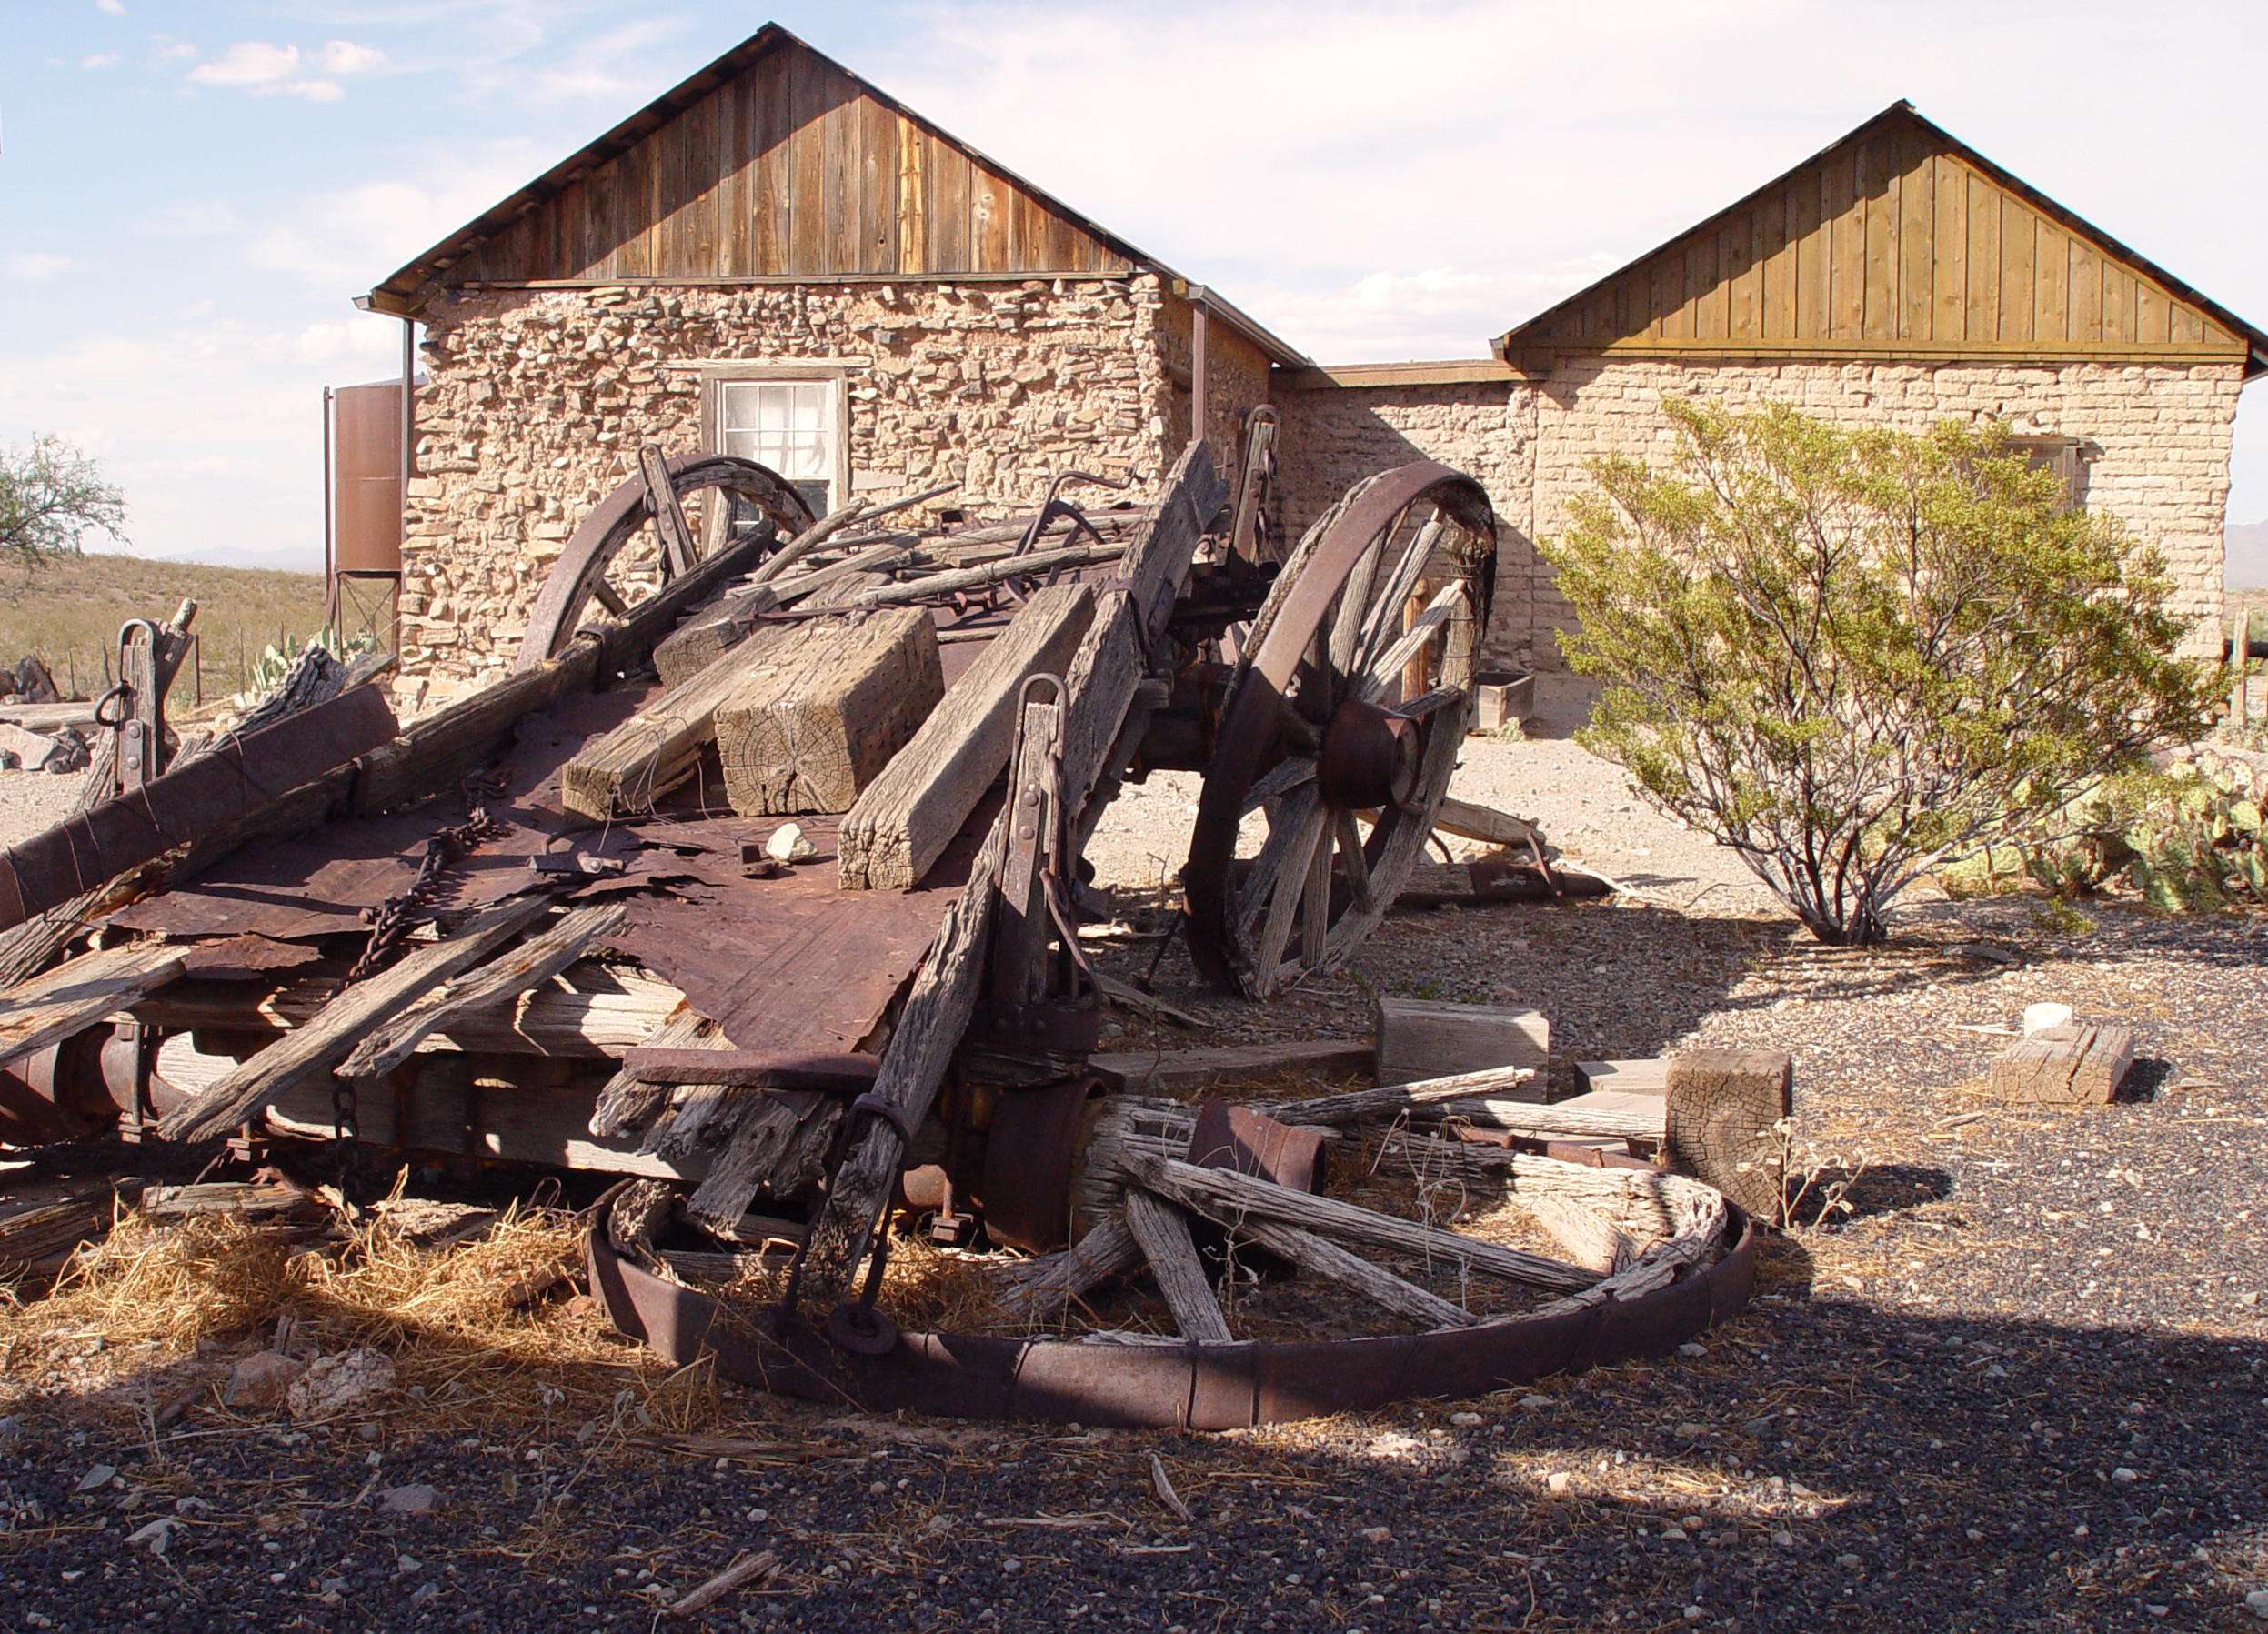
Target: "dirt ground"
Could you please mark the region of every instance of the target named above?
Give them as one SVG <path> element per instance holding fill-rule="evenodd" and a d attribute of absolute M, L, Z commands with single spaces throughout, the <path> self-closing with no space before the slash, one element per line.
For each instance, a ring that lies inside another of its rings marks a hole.
<path fill-rule="evenodd" d="M 1759 1300 L 1687 1355 L 1502 1393 L 1227 1436 L 1141 1434 L 864 1418 L 662 1376 L 572 1300 L 541 1311 L 576 1361 L 304 1427 L 204 1406 L 165 1430 L 154 1415 L 198 1360 L 163 1341 L 111 1348 L 96 1331 L 0 1342 L 0 1629 L 621 1629 L 661 1627 L 667 1604 L 747 1549 L 773 1549 L 780 1570 L 682 1625 L 758 1629 L 1269 1630 L 2253 1629 L 2267 1621 L 2268 1466 L 2268 1088 L 2257 1063 L 2268 1020 L 2262 917 L 2164 918 L 2120 905 L 1916 897 L 1886 948 L 1852 953 L 1814 946 L 1721 853 L 1638 805 L 1612 769 L 1552 738 L 1472 744 L 1457 790 L 1540 819 L 1558 844 L 1631 887 L 1617 900 L 1394 915 L 1345 974 L 1261 1007 L 1203 992 L 1175 944 L 1158 968 L 1159 991 L 1207 1023 L 1194 1034 L 1118 1017 L 1106 1048 L 1179 1048 L 1209 1040 L 1362 1034 L 1374 993 L 1530 1004 L 1550 1017 L 1556 1075 L 1581 1058 L 1650 1055 L 1697 1042 L 1783 1048 L 1796 1056 L 1801 1223 L 1769 1243 Z M 1999 1107 L 1981 1093 L 1989 1063 L 2031 1001 L 2135 1027 L 2140 1061 L 2117 1105 L 2079 1111 Z M 1160 776 L 1118 812 L 1097 853 L 1135 920 L 1185 837 L 1193 789 Z M 1108 968 L 1145 969 L 1155 943 L 1101 944 Z M 387 1493 L 431 1486 L 437 1513 L 391 1513 Z M 1180 1521 L 1153 1493 L 1153 1453 L 1191 1513 Z"/>

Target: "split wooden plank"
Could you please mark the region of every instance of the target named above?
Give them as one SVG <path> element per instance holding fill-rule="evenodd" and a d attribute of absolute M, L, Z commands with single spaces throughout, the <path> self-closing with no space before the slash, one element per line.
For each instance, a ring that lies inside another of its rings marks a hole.
<path fill-rule="evenodd" d="M 2109 1104 L 2134 1058 L 2134 1036 L 2130 1028 L 2069 1023 L 2051 1027 L 2009 1045 L 1993 1062 L 1991 1078 L 1992 1092 L 2002 1100 L 2031 1104 L 2062 1105 Z"/>
<path fill-rule="evenodd" d="M 406 1061 L 427 1037 L 443 1030 L 460 1017 L 494 1007 L 545 983 L 574 963 L 594 943 L 621 926 L 627 911 L 619 903 L 603 903 L 576 908 L 523 945 L 440 986 L 366 1035 L 335 1070 L 336 1078 L 357 1078 L 385 1073 Z"/>
<path fill-rule="evenodd" d="M 1124 1204 L 1125 1218 L 1182 1337 L 1199 1343 L 1229 1343 L 1234 1341 L 1193 1241 L 1189 1222 L 1179 1209 L 1139 1188 L 1128 1189 Z"/>
<path fill-rule="evenodd" d="M 1660 1145 L 1665 1138 L 1668 1118 L 1665 1098 L 1621 1092 L 1595 1091 L 1551 1104 L 1489 1098 L 1434 1103 L 1439 1113 L 1483 1128 L 1542 1137 L 1617 1138 Z"/>
<path fill-rule="evenodd" d="M 1692 1050 L 1673 1057 L 1667 1072 L 1664 1154 L 1672 1168 L 1701 1179 L 1768 1224 L 1777 1224 L 1783 1204 L 1783 1145 L 1776 1128 L 1792 1110 L 1792 1059 L 1788 1054 L 1773 1051 Z"/>
<path fill-rule="evenodd" d="M 728 797 L 735 812 L 744 816 L 845 812 L 908 742 L 945 696 L 936 626 L 925 608 L 897 608 L 852 620 L 822 618 L 771 637 L 762 661 L 715 710 L 716 736 Z"/>
<path fill-rule="evenodd" d="M 1648 1058 L 1576 1062 L 1575 1067 L 1577 1080 L 1585 1089 L 1666 1096 L 1669 1058 Z"/>
<path fill-rule="evenodd" d="M 1570 1291 L 1591 1286 L 1599 1277 L 1581 1268 L 1370 1210 L 1337 1199 L 1289 1188 L 1231 1170 L 1200 1168 L 1182 1161 L 1136 1157 L 1128 1165 L 1139 1185 L 1235 1229 L 1249 1218 L 1272 1219 L 1327 1237 L 1353 1240 L 1438 1261 L 1457 1260 L 1474 1271 L 1543 1288 Z"/>
<path fill-rule="evenodd" d="M 1435 812 L 1433 827 L 1437 831 L 1495 846 L 1526 847 L 1543 843 L 1543 837 L 1530 820 L 1450 797 L 1444 797 Z"/>
<path fill-rule="evenodd" d="M 454 936 L 410 953 L 391 967 L 343 990 L 310 1024 L 288 1033 L 207 1089 L 168 1114 L 160 1123 L 159 1135 L 171 1141 L 196 1141 L 226 1134 L 261 1114 L 273 1102 L 297 1085 L 326 1077 L 372 1028 L 386 1020 L 427 990 L 484 960 L 548 910 L 550 899 L 538 894 L 502 899 L 480 911 Z"/>
<path fill-rule="evenodd" d="M 1371 1117 L 1393 1117 L 1404 1114 L 1440 1117 L 1445 1104 L 1519 1091 L 1537 1076 L 1532 1068 L 1501 1067 L 1437 1078 L 1259 1107 L 1268 1116 L 1286 1124 L 1345 1128 Z"/>
<path fill-rule="evenodd" d="M 1096 1224 L 1069 1248 L 1044 1256 L 1019 1268 L 1016 1284 L 994 1301 L 999 1317 L 1009 1323 L 1049 1320 L 1097 1285 L 1132 1269 L 1141 1260 L 1141 1249 L 1121 1215 L 1115 1215 Z"/>
<path fill-rule="evenodd" d="M 1377 1083 L 1390 1086 L 1504 1067 L 1543 1068 L 1549 1062 L 1550 1024 L 1540 1010 L 1498 1006 L 1460 1004 L 1384 996 L 1376 1006 Z M 1542 1092 L 1542 1079 L 1537 1078 L 1536 1094 Z"/>
<path fill-rule="evenodd" d="M 1313 1234 L 1277 1221 L 1247 1218 L 1236 1228 L 1238 1236 L 1283 1258 L 1303 1271 L 1350 1288 L 1385 1309 L 1423 1324 L 1430 1329 L 1471 1327 L 1476 1319 L 1461 1308 Z"/>
<path fill-rule="evenodd" d="M 1169 1094 L 1208 1088 L 1218 1083 L 1290 1074 L 1344 1078 L 1370 1072 L 1374 1058 L 1371 1045 L 1363 1040 L 1323 1039 L 1172 1051 L 1113 1052 L 1090 1056 L 1088 1065 L 1113 1093 Z"/>
<path fill-rule="evenodd" d="M 839 879 L 843 889 L 908 889 L 918 884 L 1007 765 L 1018 717 L 1019 696 L 1028 676 L 1063 672 L 1092 616 L 1093 598 L 1086 586 L 1071 583 L 1038 591 L 955 685 L 880 775 L 860 793 L 838 828 Z"/>
<path fill-rule="evenodd" d="M 614 1075 L 600 1091 L 587 1129 L 592 1136 L 607 1140 L 643 1129 L 669 1104 L 673 1086 L 647 1080 L 627 1068 Z M 649 1048 L 728 1051 L 731 1048 L 718 1024 L 680 1001 L 677 1008 L 659 1023 L 644 1043 Z"/>
<path fill-rule="evenodd" d="M 142 999 L 178 977 L 184 969 L 183 949 L 152 941 L 87 953 L 0 993 L 0 1062 L 12 1060 L 65 1038 Z"/>
<path fill-rule="evenodd" d="M 716 710 L 744 685 L 767 658 L 782 632 L 768 627 L 731 648 L 681 686 L 671 688 L 647 707 L 578 752 L 566 766 L 560 797 L 568 811 L 602 823 L 618 813 L 649 810 L 658 797 L 697 769 L 700 748 L 714 737 Z"/>
<path fill-rule="evenodd" d="M 687 1216 L 718 1235 L 733 1232 L 760 1192 L 783 1200 L 817 1192 L 824 1183 L 825 1165 L 848 1108 L 845 1099 L 808 1091 L 783 1092 L 740 1088 L 728 1092 L 741 1098 L 726 1108 L 728 1117 L 716 1121 L 729 1130 L 700 1186 L 686 1205 Z"/>

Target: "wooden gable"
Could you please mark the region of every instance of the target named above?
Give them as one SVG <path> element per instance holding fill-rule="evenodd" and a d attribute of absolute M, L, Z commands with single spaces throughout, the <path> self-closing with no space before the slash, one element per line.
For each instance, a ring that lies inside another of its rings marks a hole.
<path fill-rule="evenodd" d="M 1902 102 L 1821 154 L 1720 215 L 1499 338 L 1495 350 L 1510 364 L 1533 374 L 1567 354 L 1858 358 L 2019 357 L 2050 359 L 2245 361 L 2248 374 L 2268 365 L 2268 337 L 1953 139 Z"/>
<path fill-rule="evenodd" d="M 437 290 L 471 286 L 854 278 L 1124 275 L 1144 261 L 1138 252 L 991 162 L 775 25 L 771 26 L 386 280 L 372 296 L 378 309 L 412 314 Z"/>

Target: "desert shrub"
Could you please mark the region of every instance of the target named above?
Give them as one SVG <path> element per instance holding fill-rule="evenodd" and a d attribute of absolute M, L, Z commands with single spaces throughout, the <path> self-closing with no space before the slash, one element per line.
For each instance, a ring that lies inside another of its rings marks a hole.
<path fill-rule="evenodd" d="M 2169 770 L 2102 780 L 2070 807 L 2070 819 L 2051 835 L 2032 837 L 2021 847 L 2022 867 L 2031 879 L 2061 897 L 2090 896 L 2116 884 L 2130 887 L 2153 907 L 2179 911 L 2218 908 L 2240 904 L 2268 905 L 2268 853 L 2263 849 L 2263 812 L 2243 777 L 2232 770 L 2209 773 L 2185 763 Z"/>
<path fill-rule="evenodd" d="M 1839 429 L 1778 405 L 1750 413 L 1665 400 L 1679 444 L 1665 470 L 1618 456 L 1591 464 L 1596 491 L 1575 501 L 1569 532 L 1545 547 L 1581 624 L 1564 644 L 1574 668 L 1606 684 L 1583 745 L 1622 763 L 1650 800 L 1732 849 L 1822 942 L 1866 944 L 1884 937 L 1889 905 L 1911 881 L 1949 858 L 2008 837 L 2068 800 L 2068 791 L 2136 763 L 2152 744 L 2193 737 L 2207 717 L 2206 675 L 2173 653 L 2184 627 L 2163 606 L 2169 586 L 2155 553 L 2134 546 L 2113 518 L 2068 509 L 2063 485 L 2012 446 L 2004 426 L 1942 424 L 1923 434 Z"/>

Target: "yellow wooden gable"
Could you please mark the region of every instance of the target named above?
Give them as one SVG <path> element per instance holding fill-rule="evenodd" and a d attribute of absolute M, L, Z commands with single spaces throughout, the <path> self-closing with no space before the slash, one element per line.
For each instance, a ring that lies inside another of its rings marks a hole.
<path fill-rule="evenodd" d="M 2170 362 L 2221 359 L 2243 363 L 2248 376 L 2268 366 L 2268 337 L 1960 143 L 1902 102 L 1757 193 L 1497 339 L 1495 352 L 1521 373 L 1546 374 L 1559 356 L 1603 354 L 1672 357 L 1910 360 L 1971 358 Z"/>

